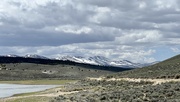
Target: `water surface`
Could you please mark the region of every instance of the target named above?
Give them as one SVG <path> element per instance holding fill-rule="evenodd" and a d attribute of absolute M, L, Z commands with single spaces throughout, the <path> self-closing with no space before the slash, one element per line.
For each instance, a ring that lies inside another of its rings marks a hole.
<path fill-rule="evenodd" d="M 26 85 L 12 84 L 0 84 L 0 98 L 8 97 L 13 95 L 16 94 L 24 93 L 33 92 L 40 91 L 51 88 L 56 87 L 58 86 L 56 85 Z"/>

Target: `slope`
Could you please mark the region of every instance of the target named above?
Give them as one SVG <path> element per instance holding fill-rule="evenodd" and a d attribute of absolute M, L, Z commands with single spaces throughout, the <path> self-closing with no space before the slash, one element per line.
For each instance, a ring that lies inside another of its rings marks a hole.
<path fill-rule="evenodd" d="M 126 70 L 130 70 L 130 68 L 126 69 L 126 68 L 113 67 L 109 66 L 100 66 L 87 64 L 79 63 L 68 61 L 53 60 L 49 59 L 34 58 L 14 57 L 0 57 L 0 80 L 26 80 L 45 79 L 82 79 L 88 77 L 98 77 L 102 75 L 112 74 L 113 73 Z"/>
<path fill-rule="evenodd" d="M 175 56 L 162 62 L 156 64 L 151 66 L 145 67 L 139 69 L 135 69 L 133 70 L 127 71 L 120 73 L 107 76 L 107 78 L 113 78 L 111 77 L 118 78 L 124 77 L 135 78 L 172 78 L 179 79 L 180 77 L 180 55 L 176 55 L 178 56 Z"/>
<path fill-rule="evenodd" d="M 95 65 L 106 66 L 122 67 L 125 68 L 140 68 L 146 66 L 148 66 L 154 64 L 156 63 L 134 63 L 130 61 L 126 60 L 116 60 L 116 61 L 111 59 L 105 58 L 107 57 L 99 56 L 88 57 L 74 56 L 63 56 L 56 58 L 57 60 L 70 61 L 80 63 Z"/>
<path fill-rule="evenodd" d="M 160 63 L 147 67 L 116 73 L 112 75 L 109 75 L 105 77 L 95 78 L 91 78 L 83 80 L 75 85 L 70 86 L 66 86 L 65 91 L 78 90 L 80 91 L 77 93 L 72 94 L 68 95 L 61 95 L 58 97 L 54 98 L 51 102 L 67 101 L 71 102 L 75 101 L 79 101 L 90 102 L 90 101 L 97 102 L 180 102 L 180 87 L 179 89 L 180 81 L 180 55 L 178 55 L 174 57 L 166 60 Z M 162 79 L 157 79 L 160 78 Z"/>

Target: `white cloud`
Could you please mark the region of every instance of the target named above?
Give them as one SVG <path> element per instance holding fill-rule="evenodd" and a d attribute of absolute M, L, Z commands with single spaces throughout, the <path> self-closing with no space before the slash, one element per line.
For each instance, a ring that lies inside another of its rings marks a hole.
<path fill-rule="evenodd" d="M 62 26 L 56 27 L 55 30 L 58 31 L 67 33 L 78 34 L 83 34 L 81 33 L 86 34 L 87 34 L 91 32 L 93 30 L 90 28 L 85 26 L 83 27 L 76 26 L 70 25 L 64 25 Z"/>
<path fill-rule="evenodd" d="M 156 42 L 160 40 L 161 40 L 162 35 L 158 33 L 160 32 L 156 31 L 146 31 L 148 32 L 145 31 L 143 32 L 139 33 L 141 34 L 136 34 L 140 37 L 137 41 L 136 39 L 136 42 Z"/>
<path fill-rule="evenodd" d="M 157 51 L 153 50 L 149 49 L 151 50 L 146 51 L 142 50 L 136 51 L 130 50 L 132 51 L 122 53 L 120 57 L 122 59 L 126 59 L 130 60 L 134 62 L 139 62 L 143 63 L 141 62 L 147 63 L 156 61 L 153 57 L 149 57 Z"/>
<path fill-rule="evenodd" d="M 158 7 L 157 8 L 158 10 L 165 9 L 173 8 L 177 8 L 179 6 L 175 3 L 177 3 L 176 0 L 168 1 L 170 0 L 156 0 L 156 3 Z"/>
<path fill-rule="evenodd" d="M 170 47 L 180 45 L 180 38 L 163 38 L 165 39 L 161 42 L 164 43 L 162 44 L 169 45 Z"/>
<path fill-rule="evenodd" d="M 178 48 L 171 48 L 172 51 L 176 53 L 180 53 L 180 49 Z"/>
<path fill-rule="evenodd" d="M 3 24 L 3 22 L 0 22 L 0 26 L 4 25 Z"/>
<path fill-rule="evenodd" d="M 122 58 L 140 62 L 138 61 L 150 62 L 155 60 L 152 56 L 157 52 L 153 50 L 158 47 L 167 46 L 170 48 L 176 48 L 180 43 L 179 26 L 180 28 L 180 0 L 130 0 L 131 1 L 123 0 L 35 0 L 31 1 L 25 0 L 2 0 L 0 4 L 0 54 L 18 53 L 16 54 L 35 53 L 50 56 L 55 56 L 61 54 L 69 54 L 87 56 L 98 55 L 102 55 L 106 57 L 117 59 Z M 171 49 L 175 52 L 179 51 L 176 49 Z"/>
<path fill-rule="evenodd" d="M 158 43 L 162 38 L 162 33 L 161 35 L 158 31 L 152 30 L 132 30 L 129 32 L 125 32 L 122 36 L 118 37 L 117 37 L 115 41 L 118 43 L 123 44 L 127 44 L 142 43 L 149 43 L 147 44 L 154 43 Z"/>
<path fill-rule="evenodd" d="M 107 7 L 94 7 L 93 11 L 95 12 L 95 15 L 91 15 L 93 16 L 89 17 L 89 21 L 95 23 L 99 24 L 103 21 L 106 21 L 108 19 L 108 15 L 109 15 L 114 11 L 111 11 L 111 9 Z"/>
<path fill-rule="evenodd" d="M 144 2 L 140 2 L 139 7 L 139 8 L 143 9 L 146 8 L 147 4 Z"/>
<path fill-rule="evenodd" d="M 61 46 L 51 46 L 33 47 L 12 47 L 0 47 L 0 50 L 4 49 L 4 51 L 0 53 L 9 54 L 13 54 L 15 53 L 19 55 L 32 54 L 37 54 L 47 56 L 53 58 L 64 55 L 72 55 L 88 57 L 93 56 L 102 56 L 115 60 L 121 60 L 123 59 L 130 60 L 130 61 L 143 63 L 152 62 L 156 60 L 150 56 L 155 53 L 155 50 L 147 50 L 147 51 L 140 48 L 135 48 L 131 46 L 118 46 L 114 48 L 111 48 L 115 46 L 113 46 L 105 44 L 104 45 L 102 44 L 92 43 L 88 45 L 96 45 L 94 46 L 98 48 L 92 48 L 84 47 L 87 45 L 82 43 L 82 44 L 65 45 Z M 100 47 L 101 46 L 103 47 Z"/>

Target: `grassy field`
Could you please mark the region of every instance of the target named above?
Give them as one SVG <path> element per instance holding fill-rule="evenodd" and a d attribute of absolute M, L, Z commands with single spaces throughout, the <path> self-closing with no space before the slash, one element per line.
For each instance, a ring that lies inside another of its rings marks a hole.
<path fill-rule="evenodd" d="M 17 84 L 30 85 L 60 85 L 71 82 L 75 82 L 77 80 L 23 80 L 21 81 L 0 81 L 1 85 L 2 83 L 11 84 Z"/>
<path fill-rule="evenodd" d="M 144 81 L 138 82 L 122 81 L 116 81 L 98 80 L 82 80 L 79 84 L 75 84 L 70 86 L 66 86 L 64 90 L 68 91 L 79 90 L 79 92 L 77 93 L 66 95 L 61 95 L 57 97 L 50 101 L 51 102 L 180 102 L 180 87 L 179 89 L 180 82 L 168 82 L 160 84 L 153 85 L 153 83 L 152 82 Z"/>
<path fill-rule="evenodd" d="M 0 101 L 1 102 L 48 102 L 53 98 L 47 97 L 41 97 L 37 96 L 39 97 L 33 97 L 19 98 L 16 99 L 16 98 L 10 100 L 4 101 Z"/>
<path fill-rule="evenodd" d="M 5 81 L 5 80 L 9 81 L 18 80 L 41 80 L 46 79 L 57 80 L 76 80 L 83 79 L 86 77 L 98 77 L 102 75 L 105 75 L 115 73 L 115 72 L 103 70 L 99 70 L 91 68 L 86 68 L 86 66 L 65 65 L 64 64 L 52 65 L 39 64 L 27 63 L 26 63 L 9 63 L 5 64 L 0 64 L 0 80 Z"/>

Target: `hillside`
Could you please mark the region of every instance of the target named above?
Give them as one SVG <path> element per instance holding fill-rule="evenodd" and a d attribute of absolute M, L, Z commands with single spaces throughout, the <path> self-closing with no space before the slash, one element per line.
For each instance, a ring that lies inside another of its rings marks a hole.
<path fill-rule="evenodd" d="M 180 55 L 174 57 L 152 66 L 121 72 L 106 76 L 106 77 L 95 78 L 91 78 L 83 80 L 82 80 L 78 83 L 69 85 L 65 85 L 67 86 L 60 90 L 63 91 L 68 92 L 79 91 L 75 93 L 67 95 L 58 95 L 60 96 L 54 98 L 51 102 L 58 102 L 65 101 L 72 102 L 76 101 L 77 102 L 81 101 L 84 102 L 180 102 L 180 70 Z"/>
<path fill-rule="evenodd" d="M 120 67 L 127 68 L 140 68 L 146 66 L 152 65 L 153 64 L 157 62 L 149 63 L 134 63 L 130 61 L 126 60 L 115 60 L 109 59 L 105 57 L 101 56 L 86 57 L 78 56 L 62 56 L 57 58 L 55 58 L 59 60 L 70 61 L 80 63 L 95 65 L 108 66 Z"/>
<path fill-rule="evenodd" d="M 77 82 L 64 85 L 63 87 L 54 89 L 47 93 L 43 93 L 39 95 L 30 95 L 23 98 L 22 99 L 17 97 L 17 100 L 27 100 L 26 98 L 38 99 L 43 98 L 39 96 L 43 96 L 52 102 L 180 102 L 180 80 L 178 75 L 180 70 L 179 63 L 180 55 L 174 57 L 157 64 L 149 67 L 139 68 L 141 69 L 135 69 L 128 71 L 113 73 L 110 75 L 105 75 L 105 73 L 101 70 L 102 71 L 97 70 L 96 74 L 92 72 L 91 74 L 97 75 L 96 77 L 101 74 L 102 76 L 98 78 L 86 78 Z M 78 70 L 75 68 L 72 70 L 74 74 Z M 87 75 L 86 76 L 90 73 L 85 71 Z M 48 66 L 44 67 L 45 68 L 50 67 Z M 51 96 L 52 97 L 47 97 L 47 96 Z M 41 101 L 36 101 L 39 102 L 43 102 Z M 33 96 L 37 96 L 36 98 Z M 109 72 L 106 73 L 110 74 Z M 59 66 L 58 64 L 57 67 Z"/>
<path fill-rule="evenodd" d="M 0 63 L 3 62 L 7 63 L 6 62 L 10 63 L 15 62 L 20 62 L 24 61 L 25 62 L 46 64 L 47 63 L 59 63 L 66 62 L 71 63 L 69 62 L 73 63 L 88 64 L 88 65 L 109 66 L 113 67 L 128 68 L 142 68 L 142 67 L 151 65 L 156 63 L 158 62 L 146 63 L 136 63 L 126 60 L 121 59 L 117 60 L 109 59 L 103 56 L 97 56 L 85 57 L 79 56 L 63 55 L 59 56 L 55 58 L 51 58 L 39 55 L 33 54 L 29 54 L 22 56 L 11 54 L 7 55 L 0 55 Z M 4 60 L 5 58 L 9 60 Z M 15 60 L 12 60 L 13 59 Z"/>
<path fill-rule="evenodd" d="M 28 80 L 41 79 L 82 79 L 88 77 L 98 77 L 102 75 L 112 74 L 113 73 L 121 71 L 130 70 L 130 69 L 115 67 L 106 66 L 102 66 L 86 64 L 79 63 L 68 61 L 53 60 L 47 59 L 28 58 L 18 57 L 0 57 L 0 80 L 25 80 L 30 79 Z"/>
<path fill-rule="evenodd" d="M 176 56 L 171 58 L 164 61 L 151 66 L 146 67 L 132 70 L 123 72 L 121 73 L 110 75 L 106 77 L 108 78 L 113 78 L 111 77 L 118 78 L 122 77 L 137 78 L 172 78 L 179 79 L 180 77 L 180 55 L 178 55 Z"/>

